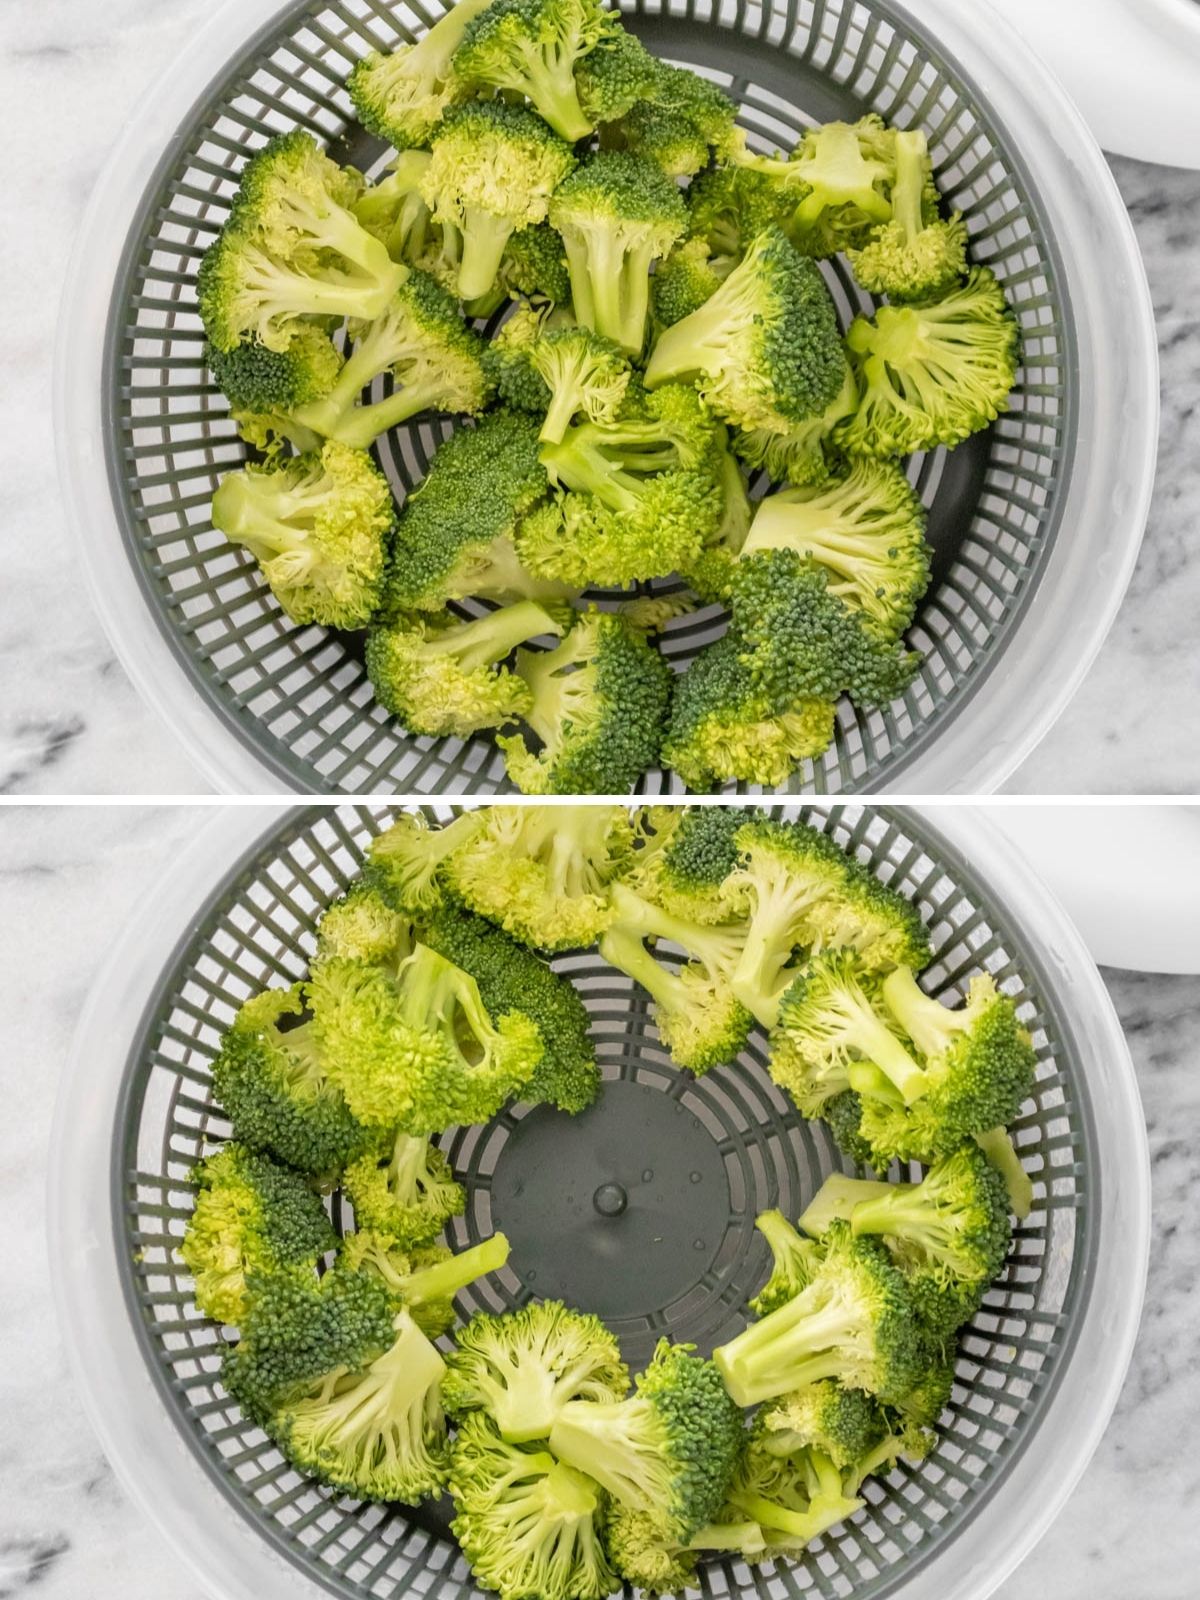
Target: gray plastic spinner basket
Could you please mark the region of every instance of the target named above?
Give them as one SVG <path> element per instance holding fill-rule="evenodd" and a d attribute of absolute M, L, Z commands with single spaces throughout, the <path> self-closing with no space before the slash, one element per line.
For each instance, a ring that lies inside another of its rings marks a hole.
<path fill-rule="evenodd" d="M 375 0 L 304 1 L 248 43 L 187 117 L 150 185 L 129 237 L 112 304 L 106 351 L 107 445 L 111 484 L 133 566 L 154 616 L 194 683 L 228 725 L 285 784 L 305 792 L 488 793 L 507 788 L 493 741 L 412 738 L 373 701 L 357 638 L 291 624 L 245 554 L 234 550 L 210 526 L 209 503 L 217 481 L 246 454 L 204 367 L 195 289 L 198 260 L 224 218 L 241 168 L 250 153 L 278 131 L 302 125 L 330 143 L 336 156 L 377 173 L 385 163 L 384 148 L 355 125 L 342 82 L 357 56 L 412 38 L 443 9 Z M 915 458 L 911 473 L 930 509 L 936 581 L 911 635 L 925 663 L 909 693 L 885 710 L 861 714 L 842 706 L 835 744 L 789 792 L 862 793 L 890 781 L 956 715 L 999 658 L 1034 591 L 1058 522 L 1060 472 L 1073 440 L 1074 336 L 1051 238 L 1034 185 L 981 96 L 929 36 L 887 0 L 801 0 L 735 7 L 719 0 L 638 0 L 625 19 L 658 54 L 706 73 L 729 90 L 756 145 L 789 149 L 806 123 L 873 111 L 928 131 L 942 191 L 969 223 L 975 257 L 997 272 L 1021 321 L 1025 366 L 1007 417 L 954 453 Z M 399 499 L 416 482 L 451 423 L 436 417 L 396 430 L 379 452 Z M 678 668 L 719 631 L 719 613 L 711 608 L 675 621 L 662 643 Z M 827 274 L 844 321 L 871 305 L 839 263 Z M 679 790 L 674 777 L 652 772 L 646 791 Z"/>
<path fill-rule="evenodd" d="M 501 1228 L 512 1240 L 510 1267 L 460 1299 L 461 1310 L 517 1306 L 532 1296 L 559 1297 L 604 1316 L 619 1334 L 628 1360 L 642 1364 L 661 1334 L 710 1349 L 738 1329 L 746 1301 L 766 1277 L 767 1251 L 752 1223 L 769 1206 L 797 1215 L 830 1171 L 846 1165 L 821 1126 L 802 1121 L 768 1078 L 761 1035 L 737 1062 L 697 1081 L 670 1066 L 636 987 L 590 952 L 555 960 L 580 988 L 590 1013 L 605 1085 L 598 1103 L 578 1118 L 518 1106 L 482 1128 L 454 1131 L 441 1141 L 470 1193 L 466 1216 L 452 1226 L 459 1246 Z M 389 819 L 380 807 L 297 811 L 250 852 L 213 891 L 184 942 L 170 956 L 128 1059 L 112 1150 L 111 1198 L 126 1299 L 151 1372 L 180 1434 L 239 1512 L 300 1570 L 336 1596 L 388 1600 L 405 1593 L 455 1599 L 476 1591 L 447 1528 L 446 1506 L 417 1510 L 364 1505 L 321 1489 L 294 1472 L 262 1433 L 245 1421 L 219 1384 L 220 1333 L 190 1302 L 190 1280 L 173 1255 L 192 1205 L 188 1174 L 197 1157 L 229 1132 L 210 1095 L 210 1066 L 223 1028 L 246 995 L 303 975 L 318 914 L 355 874 L 369 840 Z M 968 865 L 912 814 L 842 808 L 808 817 L 919 904 L 938 952 L 929 976 L 944 994 L 959 993 L 968 973 L 984 967 L 1015 997 L 1038 1050 L 1037 1086 L 1014 1131 L 1038 1197 L 1002 1276 L 962 1340 L 954 1394 L 937 1448 L 927 1461 L 866 1485 L 867 1505 L 793 1566 L 751 1570 L 724 1557 L 704 1568 L 705 1594 L 882 1598 L 977 1515 L 1029 1440 L 1060 1374 L 1090 1293 L 1096 1177 L 1086 1077 L 1055 1011 L 1050 986 L 1016 929 L 1004 925 Z"/>

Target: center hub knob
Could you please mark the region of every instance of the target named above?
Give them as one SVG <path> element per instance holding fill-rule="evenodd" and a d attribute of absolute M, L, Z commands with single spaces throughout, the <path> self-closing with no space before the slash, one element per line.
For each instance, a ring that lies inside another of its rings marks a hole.
<path fill-rule="evenodd" d="M 620 1216 L 626 1209 L 629 1200 L 625 1190 L 620 1184 L 609 1182 L 598 1187 L 593 1196 L 593 1206 L 601 1216 L 612 1217 Z"/>

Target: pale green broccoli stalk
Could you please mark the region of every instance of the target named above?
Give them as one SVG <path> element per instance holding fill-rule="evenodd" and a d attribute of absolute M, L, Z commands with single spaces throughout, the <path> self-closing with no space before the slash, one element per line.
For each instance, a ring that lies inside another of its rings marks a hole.
<path fill-rule="evenodd" d="M 301 326 L 312 317 L 356 317 L 368 320 L 380 314 L 401 281 L 402 269 L 390 260 L 385 246 L 360 225 L 352 211 L 362 191 L 361 177 L 336 165 L 306 132 L 297 130 L 274 139 L 246 163 L 227 223 L 203 258 L 198 275 L 199 310 L 212 348 L 230 352 L 245 340 L 253 340 L 279 352 L 287 349 Z"/>
<path fill-rule="evenodd" d="M 418 263 L 429 241 L 430 231 L 430 212 L 420 193 L 420 186 L 432 159 L 426 150 L 404 150 L 397 154 L 388 172 L 365 190 L 353 208 L 356 218 L 367 231 L 384 243 L 392 260 L 412 265 Z"/>
<path fill-rule="evenodd" d="M 492 393 L 484 358 L 485 343 L 462 323 L 456 303 L 432 277 L 417 269 L 410 269 L 402 286 L 379 317 L 368 324 L 352 323 L 353 347 L 336 382 L 324 397 L 299 409 L 295 418 L 301 425 L 355 448 L 366 449 L 385 432 L 427 409 L 475 414 L 483 409 Z M 390 377 L 391 391 L 385 399 L 360 405 L 361 393 L 383 375 Z"/>
<path fill-rule="evenodd" d="M 581 414 L 589 422 L 600 425 L 614 422 L 628 388 L 631 370 L 623 352 L 613 343 L 587 328 L 567 327 L 547 330 L 531 346 L 529 361 L 550 391 L 550 402 L 539 436 L 543 443 L 561 443 L 572 420 Z"/>
<path fill-rule="evenodd" d="M 837 428 L 836 439 L 851 454 L 899 456 L 941 445 L 951 448 L 986 427 L 1005 410 L 1016 379 L 1019 356 L 1018 328 L 998 281 L 988 269 L 975 267 L 965 281 L 940 299 L 880 307 L 873 319 L 857 318 L 846 337 L 862 395 L 857 412 Z"/>
<path fill-rule="evenodd" d="M 891 193 L 892 219 L 873 229 L 870 240 L 862 249 L 849 251 L 849 259 L 858 283 L 869 292 L 903 300 L 939 295 L 967 274 L 967 230 L 959 213 L 946 220 L 941 219 L 925 133 L 918 130 L 895 133 L 896 178 Z"/>
<path fill-rule="evenodd" d="M 640 354 L 645 340 L 652 262 L 665 255 L 685 231 L 686 211 L 678 188 L 653 162 L 627 152 L 600 151 L 576 169 L 557 191 L 550 205 L 550 220 L 565 244 L 575 318 L 635 356 Z"/>
<path fill-rule="evenodd" d="M 672 670 L 648 641 L 621 618 L 592 609 L 582 614 L 558 647 L 551 652 L 519 652 L 516 668 L 533 692 L 533 706 L 523 719 L 542 746 L 535 755 L 522 734 L 498 739 L 510 778 L 526 794 L 611 794 L 627 791 L 657 759 L 672 688 Z"/>
<path fill-rule="evenodd" d="M 191 1175 L 198 1191 L 178 1254 L 194 1278 L 193 1298 L 201 1311 L 216 1321 L 236 1326 L 245 1312 L 248 1279 L 290 1268 L 315 1268 L 319 1258 L 336 1247 L 337 1238 L 319 1196 L 302 1175 L 240 1145 L 231 1142 L 196 1165 Z"/>
<path fill-rule="evenodd" d="M 391 1238 L 362 1230 L 344 1235 L 338 1265 L 377 1278 L 383 1285 L 395 1310 L 408 1312 L 422 1332 L 432 1340 L 450 1332 L 458 1319 L 454 1297 L 489 1272 L 498 1271 L 507 1261 L 511 1250 L 506 1235 L 497 1232 L 476 1244 L 456 1253 L 443 1245 L 427 1245 L 406 1250 L 399 1248 Z"/>
<path fill-rule="evenodd" d="M 878 1179 L 862 1179 L 835 1172 L 827 1178 L 799 1219 L 799 1227 L 816 1240 L 823 1237 L 832 1222 L 840 1218 L 849 1222 L 854 1208 L 860 1201 L 877 1198 L 886 1185 Z"/>
<path fill-rule="evenodd" d="M 448 112 L 431 137 L 432 159 L 421 181 L 421 195 L 443 232 L 457 235 L 457 293 L 466 302 L 488 293 L 495 286 L 506 246 L 516 231 L 539 224 L 546 218 L 551 196 L 576 163 L 570 146 L 549 132 L 541 120 L 522 108 L 497 100 L 474 102 Z"/>
<path fill-rule="evenodd" d="M 823 484 L 831 475 L 831 458 L 836 456 L 833 440 L 838 425 L 854 414 L 859 402 L 858 385 L 850 365 L 846 361 L 842 387 L 833 401 L 817 416 L 790 425 L 782 431 L 766 427 L 736 430 L 733 436 L 733 449 L 748 466 L 765 470 L 773 481 L 783 481 L 798 487 Z"/>
<path fill-rule="evenodd" d="M 496 280 L 491 290 L 465 304 L 466 316 L 473 318 L 489 318 L 509 300 L 522 299 L 539 308 L 559 307 L 568 325 L 572 320 L 569 314 L 570 286 L 562 240 L 548 222 L 514 231 L 505 247 Z M 457 266 L 456 262 L 447 275 L 452 288 L 456 280 Z"/>
<path fill-rule="evenodd" d="M 232 543 L 245 547 L 259 564 L 264 578 L 284 610 L 294 621 L 351 629 L 364 626 L 379 603 L 395 514 L 389 483 L 366 452 L 329 440 L 317 454 L 293 458 L 274 466 L 250 466 L 224 476 L 212 501 L 212 525 Z"/>
<path fill-rule="evenodd" d="M 540 117 L 564 140 L 575 142 L 589 135 L 593 125 L 581 108 L 575 76 L 576 66 L 597 46 L 615 33 L 619 25 L 597 0 L 493 0 L 489 6 L 470 20 L 452 64 L 458 78 L 475 89 L 488 88 L 526 97 Z"/>
<path fill-rule="evenodd" d="M 601 1600 L 619 1585 L 606 1560 L 601 1535 L 605 1509 L 603 1493 L 592 1481 L 546 1452 L 503 1441 L 481 1415 L 473 1414 L 462 1421 L 452 1447 L 448 1488 L 457 1512 L 450 1526 L 478 1583 L 508 1600 Z"/>
<path fill-rule="evenodd" d="M 504 1440 L 518 1444 L 547 1439 L 565 1403 L 580 1400 L 606 1405 L 626 1398 L 630 1380 L 616 1338 L 597 1317 L 569 1309 L 557 1301 L 535 1302 L 501 1316 L 479 1312 L 458 1332 L 442 1394 L 447 1411 L 458 1419 L 480 1410 Z"/>
<path fill-rule="evenodd" d="M 480 730 L 505 723 L 529 710 L 531 695 L 525 682 L 501 664 L 517 646 L 542 635 L 561 636 L 563 626 L 533 601 L 523 601 L 466 622 L 448 612 L 391 618 L 377 624 L 368 635 L 365 660 L 368 676 L 379 702 L 413 733 L 429 736 L 454 735 L 463 739 Z"/>
<path fill-rule="evenodd" d="M 1011 1208 L 1018 1221 L 1025 1221 L 1032 1210 L 1034 1199 L 1033 1183 L 1023 1165 L 1010 1133 L 1002 1126 L 974 1135 L 976 1141 L 1005 1181 Z"/>
<path fill-rule="evenodd" d="M 445 1155 L 426 1137 L 416 1137 L 400 1131 L 377 1142 L 373 1149 L 346 1168 L 342 1183 L 343 1193 L 353 1206 L 356 1227 L 404 1250 L 425 1244 L 440 1234 L 448 1221 L 465 1210 L 466 1192 L 454 1177 Z"/>
<path fill-rule="evenodd" d="M 543 1047 L 534 1021 L 516 1010 L 492 1022 L 474 979 L 434 951 L 420 944 L 395 972 L 348 961 L 324 961 L 314 970 L 309 988 L 314 1028 L 331 1080 L 341 1089 L 352 1112 L 365 1126 L 382 1130 L 401 1128 L 416 1136 L 427 1136 L 457 1124 L 485 1122 L 528 1081 L 540 1063 Z"/>
<path fill-rule="evenodd" d="M 389 54 L 374 52 L 356 63 L 347 80 L 347 89 L 364 129 L 401 150 L 423 145 L 447 108 L 469 95 L 470 87 L 459 79 L 452 68 L 452 58 L 471 20 L 489 5 L 491 0 L 457 0 L 416 43 L 401 45 Z"/>
<path fill-rule="evenodd" d="M 322 442 L 321 437 L 311 430 L 303 427 L 286 411 L 277 410 L 257 411 L 232 406 L 230 416 L 237 429 L 239 437 L 260 453 L 268 463 L 275 464 L 292 453 L 307 454 L 319 452 Z"/>
<path fill-rule="evenodd" d="M 779 229 L 769 227 L 752 241 L 743 259 L 701 307 L 659 334 L 644 377 L 650 390 L 670 381 L 696 381 L 704 399 L 718 415 L 739 428 L 784 430 L 791 424 L 821 415 L 836 398 L 845 380 L 845 362 L 835 308 L 818 268 L 797 254 Z"/>

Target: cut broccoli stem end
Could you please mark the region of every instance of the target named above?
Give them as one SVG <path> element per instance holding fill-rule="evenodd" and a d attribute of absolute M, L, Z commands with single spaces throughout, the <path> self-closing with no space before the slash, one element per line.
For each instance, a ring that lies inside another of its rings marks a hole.
<path fill-rule="evenodd" d="M 449 1299 L 481 1277 L 504 1266 L 510 1254 L 509 1241 L 503 1233 L 496 1233 L 477 1245 L 454 1255 L 449 1259 L 417 1270 L 407 1281 L 405 1299 L 414 1306 Z"/>
<path fill-rule="evenodd" d="M 511 219 L 496 216 L 478 207 L 468 207 L 464 216 L 462 253 L 458 275 L 458 294 L 466 302 L 486 295 L 495 285 L 505 249 L 514 230 Z"/>
<path fill-rule="evenodd" d="M 1004 1127 L 998 1127 L 975 1136 L 976 1142 L 1005 1180 L 1013 1213 L 1020 1222 L 1026 1220 L 1032 1209 L 1034 1201 L 1033 1184 L 1020 1159 L 1010 1135 Z"/>

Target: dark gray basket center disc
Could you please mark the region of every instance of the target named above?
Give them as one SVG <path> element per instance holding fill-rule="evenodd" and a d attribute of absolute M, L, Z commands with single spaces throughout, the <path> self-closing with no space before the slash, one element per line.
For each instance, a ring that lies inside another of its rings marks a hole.
<path fill-rule="evenodd" d="M 302 0 L 252 43 L 182 122 L 179 137 L 159 168 L 129 239 L 110 314 L 106 381 L 109 472 L 130 559 L 155 618 L 192 681 L 226 724 L 282 783 L 313 792 L 489 793 L 507 788 L 501 760 L 489 736 L 470 740 L 410 738 L 374 701 L 362 664 L 361 638 L 291 625 L 259 578 L 252 560 L 212 530 L 207 509 L 218 480 L 246 456 L 204 365 L 194 282 L 199 259 L 222 222 L 246 154 L 283 127 L 306 126 L 341 158 L 378 172 L 383 148 L 356 125 L 342 83 L 355 58 L 413 37 L 415 20 L 381 0 Z M 925 662 L 912 688 L 889 708 L 861 713 L 843 704 L 832 749 L 789 784 L 789 792 L 860 792 L 891 782 L 960 714 L 981 679 L 995 668 L 1032 596 L 1056 531 L 1074 434 L 1075 339 L 1052 237 L 1033 181 L 977 88 L 891 0 L 815 0 L 732 10 L 704 0 L 666 9 L 656 0 L 638 0 L 623 16 L 655 52 L 710 75 L 731 93 L 754 145 L 785 151 L 811 122 L 871 110 L 928 132 L 943 195 L 967 219 L 975 258 L 997 272 L 1021 323 L 1025 364 L 1008 413 L 994 428 L 953 452 L 914 458 L 909 471 L 929 509 L 936 579 L 910 638 Z M 427 416 L 386 436 L 377 451 L 399 499 L 419 480 L 451 420 Z M 721 632 L 721 614 L 709 607 L 670 623 L 661 648 L 678 669 Z M 844 324 L 872 305 L 839 261 L 825 270 Z M 645 793 L 680 789 L 677 778 L 653 771 L 641 784 Z"/>
<path fill-rule="evenodd" d="M 738 1060 L 696 1081 L 670 1065 L 639 989 L 589 951 L 555 958 L 586 1001 L 604 1082 L 602 1100 L 577 1120 L 517 1105 L 484 1127 L 452 1130 L 441 1142 L 470 1197 L 450 1236 L 458 1247 L 503 1227 L 513 1242 L 511 1265 L 459 1298 L 462 1315 L 556 1295 L 610 1318 L 632 1363 L 642 1363 L 662 1335 L 709 1349 L 739 1327 L 746 1301 L 765 1281 L 769 1257 L 753 1218 L 769 1206 L 796 1217 L 829 1172 L 847 1167 L 822 1125 L 803 1122 L 768 1077 L 761 1033 Z M 232 867 L 197 913 L 189 937 L 165 959 L 161 981 L 131 1049 L 113 1142 L 112 1209 L 128 1307 L 164 1407 L 232 1506 L 305 1576 L 344 1600 L 390 1600 L 413 1593 L 460 1596 L 474 1588 L 448 1531 L 448 1506 L 370 1507 L 332 1494 L 293 1472 L 270 1441 L 242 1417 L 220 1383 L 221 1334 L 191 1303 L 190 1278 L 174 1254 L 191 1210 L 190 1167 L 229 1131 L 211 1096 L 211 1065 L 235 1008 L 251 993 L 304 975 L 318 915 L 355 875 L 369 841 L 389 820 L 384 807 L 298 811 Z M 922 819 L 906 812 L 844 809 L 810 817 L 918 905 L 934 940 L 930 982 L 950 999 L 981 966 L 1015 999 L 1038 1052 L 1037 1085 L 1014 1130 L 1037 1193 L 1033 1213 L 1019 1228 L 1007 1267 L 961 1341 L 954 1394 L 933 1455 L 865 1486 L 866 1506 L 793 1565 L 755 1569 L 725 1558 L 704 1568 L 705 1591 L 882 1600 L 980 1513 L 1033 1434 L 1087 1309 L 1095 1244 L 1091 1224 L 1097 1189 L 1088 1087 L 1077 1049 L 1054 1006 L 1053 979 L 969 868 Z"/>

